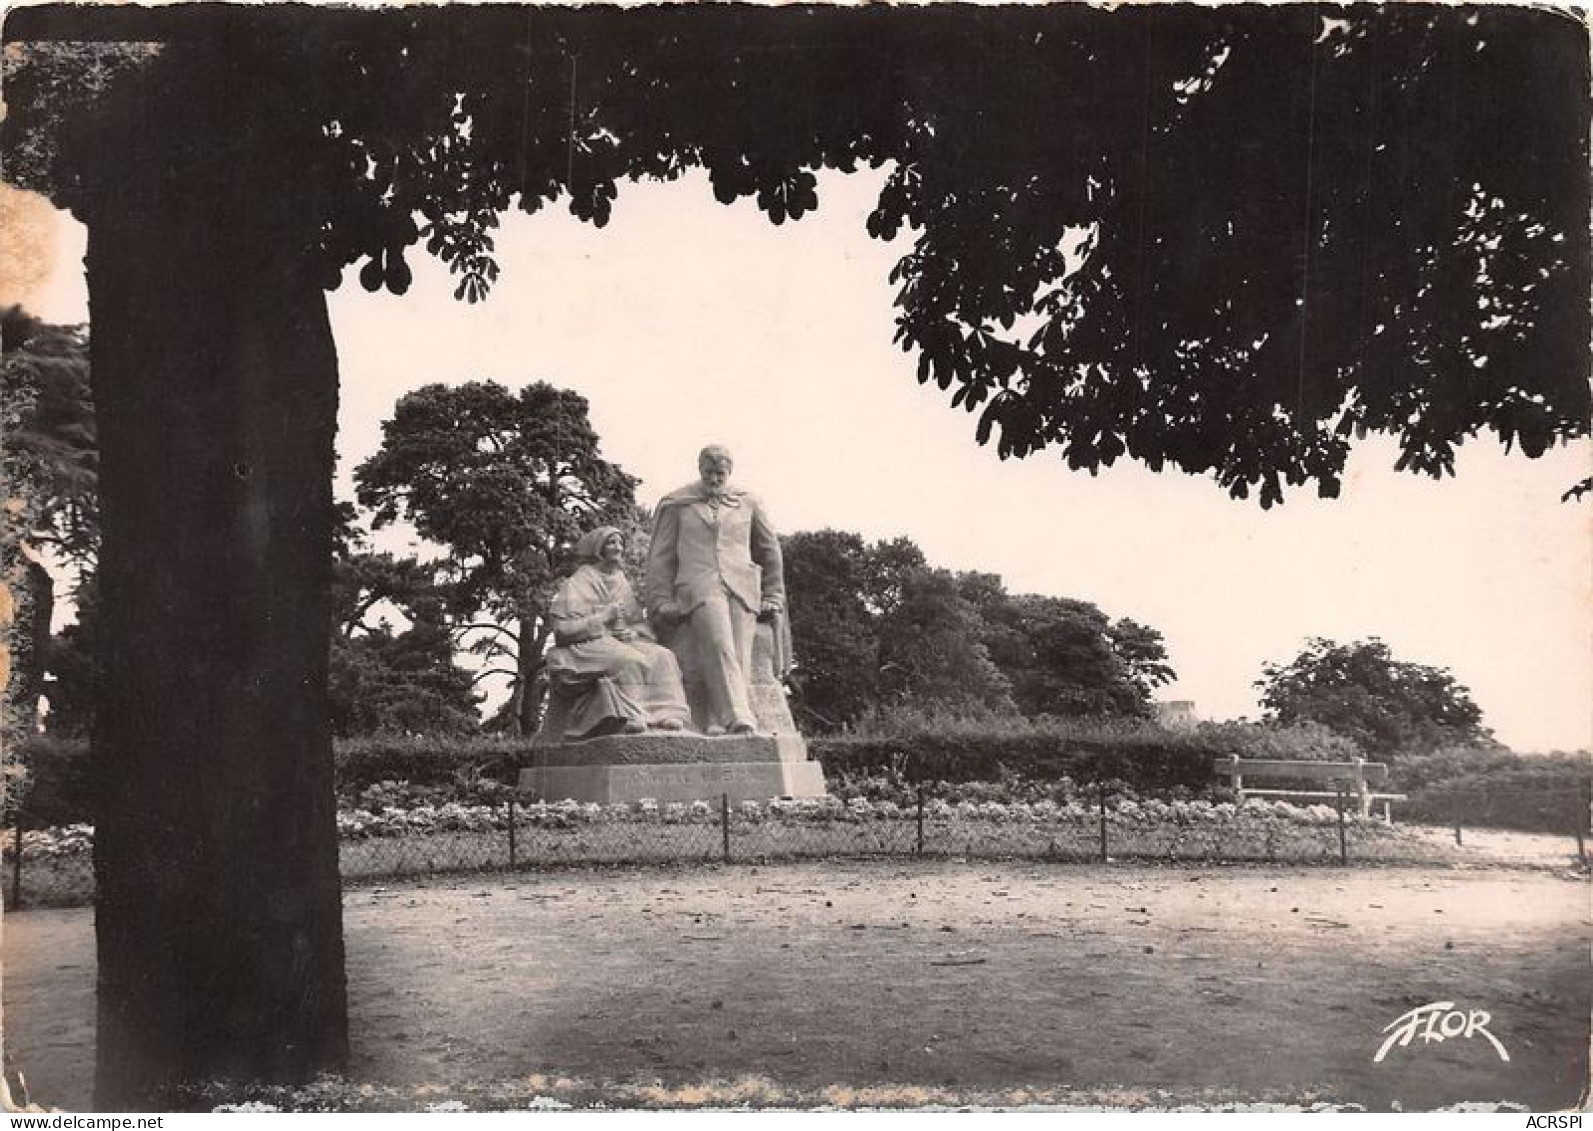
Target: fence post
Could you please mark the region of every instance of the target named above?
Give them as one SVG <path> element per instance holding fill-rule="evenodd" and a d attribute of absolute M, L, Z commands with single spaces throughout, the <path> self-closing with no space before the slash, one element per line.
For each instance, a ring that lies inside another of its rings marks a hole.
<path fill-rule="evenodd" d="M 924 820 L 925 810 L 924 787 L 921 781 L 917 786 L 916 793 L 916 854 L 922 857 L 924 850 Z"/>
<path fill-rule="evenodd" d="M 1105 780 L 1101 778 L 1098 783 L 1099 840 L 1100 848 L 1100 860 L 1104 863 L 1109 861 L 1108 846 L 1108 833 L 1106 799 L 1107 794 Z"/>
<path fill-rule="evenodd" d="M 508 862 L 511 871 L 517 868 L 516 803 L 515 793 L 512 788 L 507 798 L 508 852 Z"/>
<path fill-rule="evenodd" d="M 1452 805 L 1455 843 L 1458 847 L 1463 845 L 1463 806 L 1460 792 L 1454 792 Z"/>
<path fill-rule="evenodd" d="M 20 908 L 21 900 L 22 876 L 23 821 L 20 808 L 15 816 L 15 825 L 13 855 L 13 868 L 9 908 L 13 910 Z"/>
<path fill-rule="evenodd" d="M 1342 786 L 1336 791 L 1337 809 L 1337 820 L 1341 866 L 1348 866 L 1347 835 L 1345 813 L 1347 793 Z"/>
<path fill-rule="evenodd" d="M 721 793 L 721 800 L 722 859 L 724 863 L 729 863 L 731 859 L 730 832 L 728 793 Z"/>

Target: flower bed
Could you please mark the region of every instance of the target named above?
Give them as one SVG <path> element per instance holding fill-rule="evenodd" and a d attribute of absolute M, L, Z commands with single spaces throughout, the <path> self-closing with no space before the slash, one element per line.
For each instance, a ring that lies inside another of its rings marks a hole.
<path fill-rule="evenodd" d="M 1336 827 L 1340 817 L 1332 805 L 1296 806 L 1283 801 L 1253 799 L 1243 803 L 1122 798 L 1108 801 L 1104 814 L 1109 830 L 1152 829 L 1255 829 L 1267 824 L 1302 827 Z M 511 820 L 509 803 L 477 804 L 451 802 L 341 809 L 336 816 L 340 840 L 348 841 L 456 834 L 506 834 Z M 600 827 L 622 827 L 638 833 L 650 827 L 721 825 L 720 806 L 706 801 L 662 803 L 646 799 L 633 803 L 601 805 L 571 801 L 514 805 L 513 820 L 516 829 L 527 833 Z M 742 802 L 730 809 L 731 826 L 740 832 L 754 826 L 822 826 L 917 822 L 917 806 L 889 798 L 831 797 Z M 929 826 L 964 825 L 990 829 L 1006 826 L 1071 826 L 1099 829 L 1100 807 L 1083 799 L 997 800 L 926 798 L 922 815 Z M 87 855 L 92 850 L 93 828 L 85 823 L 23 832 L 23 857 L 30 860 Z M 1348 811 L 1343 818 L 1359 840 L 1397 838 L 1398 830 Z M 0 842 L 9 856 L 15 835 L 7 831 Z"/>
<path fill-rule="evenodd" d="M 1457 856 L 1447 845 L 1348 811 L 1341 817 L 1333 805 L 1298 806 L 1282 800 L 1251 799 L 1240 805 L 1179 788 L 1146 798 L 1124 780 L 1080 781 L 1065 775 L 1043 780 L 1011 776 L 995 781 L 909 783 L 897 774 L 837 777 L 827 797 L 744 802 L 731 807 L 726 830 L 718 802 L 524 803 L 506 785 L 477 776 L 449 784 L 380 781 L 341 796 L 337 819 L 341 873 L 346 880 L 597 864 L 746 860 L 917 855 L 974 858 L 1033 858 L 1081 862 L 1110 859 L 1317 863 L 1329 861 L 1451 863 Z M 81 903 L 93 898 L 92 826 L 81 823 L 23 832 L 21 896 L 7 906 Z M 9 896 L 15 893 L 15 830 L 0 830 L 0 865 Z"/>

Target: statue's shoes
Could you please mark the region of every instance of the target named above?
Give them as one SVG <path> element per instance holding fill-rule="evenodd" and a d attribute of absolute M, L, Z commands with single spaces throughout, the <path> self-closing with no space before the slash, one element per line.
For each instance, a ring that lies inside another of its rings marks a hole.
<path fill-rule="evenodd" d="M 705 727 L 704 734 L 709 737 L 717 737 L 724 736 L 726 732 L 724 727 L 716 724 Z"/>
<path fill-rule="evenodd" d="M 754 734 L 757 728 L 752 724 L 743 722 L 733 725 L 730 729 L 731 735 L 747 735 Z"/>
<path fill-rule="evenodd" d="M 655 729 L 667 731 L 679 731 L 683 729 L 683 724 L 681 720 L 672 718 L 667 718 L 656 721 L 652 724 Z"/>
<path fill-rule="evenodd" d="M 623 733 L 628 734 L 636 734 L 643 733 L 647 729 L 645 723 L 639 720 L 626 720 L 623 729 Z"/>

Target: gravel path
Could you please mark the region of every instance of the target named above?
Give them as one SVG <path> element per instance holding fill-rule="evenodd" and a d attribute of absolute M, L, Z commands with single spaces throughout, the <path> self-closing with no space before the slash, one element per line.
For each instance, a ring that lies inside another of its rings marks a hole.
<path fill-rule="evenodd" d="M 1109 1088 L 1124 1096 L 1160 1089 L 1176 1099 L 1318 1099 L 1411 1110 L 1470 1100 L 1511 1100 L 1539 1110 L 1574 1104 L 1586 1089 L 1593 982 L 1589 982 L 1590 888 L 1585 879 L 1553 872 L 1487 869 L 1088 866 L 946 861 L 577 870 L 354 890 L 344 897 L 356 1080 L 401 1086 L 523 1080 L 536 1076 L 641 1102 L 692 1103 L 730 1081 L 797 1104 L 997 1093 L 1017 1097 Z M 6 1047 L 43 1103 L 85 1109 L 92 1063 L 93 946 L 90 911 L 26 911 L 5 917 Z M 1508 1063 L 1481 1037 L 1399 1047 L 1373 1064 L 1385 1027 L 1412 1008 L 1441 999 L 1488 1012 Z"/>

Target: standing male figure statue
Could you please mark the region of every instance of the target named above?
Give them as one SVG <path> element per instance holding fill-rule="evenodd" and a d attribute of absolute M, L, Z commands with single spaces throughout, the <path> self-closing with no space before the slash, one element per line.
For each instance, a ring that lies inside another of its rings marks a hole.
<path fill-rule="evenodd" d="M 789 658 L 789 637 L 784 625 L 785 594 L 781 550 L 774 528 L 757 497 L 728 485 L 734 463 L 729 452 L 720 445 L 709 445 L 698 456 L 699 480 L 666 495 L 656 509 L 645 579 L 646 604 L 669 638 L 688 682 L 700 686 L 703 733 L 711 735 L 754 733 L 758 726 L 750 695 L 754 638 L 759 620 L 774 621 L 776 675 L 783 674 Z"/>

